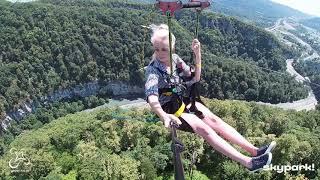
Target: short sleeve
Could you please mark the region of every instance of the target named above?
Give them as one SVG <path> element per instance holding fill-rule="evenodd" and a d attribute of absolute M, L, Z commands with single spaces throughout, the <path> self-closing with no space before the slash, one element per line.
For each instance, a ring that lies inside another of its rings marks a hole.
<path fill-rule="evenodd" d="M 148 66 L 146 70 L 145 76 L 146 80 L 145 87 L 145 91 L 146 101 L 148 98 L 148 96 L 153 95 L 159 95 L 158 92 L 158 88 L 159 76 L 156 72 L 155 68 Z"/>
<path fill-rule="evenodd" d="M 190 66 L 189 66 L 176 54 L 174 54 L 174 58 L 177 64 L 178 68 L 182 69 L 183 75 L 189 77 L 187 76 L 191 76 L 191 73 Z"/>

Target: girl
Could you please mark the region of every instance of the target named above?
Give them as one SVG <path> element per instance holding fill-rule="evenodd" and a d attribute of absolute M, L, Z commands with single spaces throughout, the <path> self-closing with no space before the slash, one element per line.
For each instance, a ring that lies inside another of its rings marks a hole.
<path fill-rule="evenodd" d="M 154 53 L 151 61 L 146 70 L 146 75 L 145 94 L 148 102 L 152 109 L 159 117 L 166 127 L 169 127 L 170 122 L 172 121 L 179 124 L 179 129 L 196 133 L 202 137 L 216 150 L 245 166 L 251 171 L 254 172 L 261 169 L 266 165 L 270 164 L 272 159 L 272 155 L 270 151 L 275 147 L 276 143 L 273 141 L 268 145 L 258 148 L 249 142 L 233 128 L 211 112 L 211 111 L 202 104 L 198 102 L 195 103 L 197 109 L 203 114 L 203 118 L 200 118 L 194 114 L 189 113 L 185 111 L 178 113 L 172 112 L 172 98 L 171 96 L 161 92 L 162 89 L 170 88 L 170 82 L 179 82 L 181 77 L 177 71 L 179 68 L 182 75 L 186 77 L 191 77 L 190 67 L 177 55 L 173 54 L 172 76 L 169 76 L 170 72 L 169 41 L 169 37 L 168 25 L 162 24 L 158 26 L 154 25 L 150 26 L 153 31 L 151 41 L 154 49 Z M 201 44 L 196 38 L 192 42 L 192 49 L 195 55 L 195 65 L 194 76 L 192 80 L 194 82 L 200 81 L 201 69 Z M 238 145 L 249 153 L 254 157 L 249 157 L 243 154 L 238 151 L 226 141 L 222 137 L 233 143 Z M 190 106 L 190 101 L 182 100 L 186 105 L 187 110 Z M 174 51 L 175 38 L 172 33 L 172 48 Z"/>

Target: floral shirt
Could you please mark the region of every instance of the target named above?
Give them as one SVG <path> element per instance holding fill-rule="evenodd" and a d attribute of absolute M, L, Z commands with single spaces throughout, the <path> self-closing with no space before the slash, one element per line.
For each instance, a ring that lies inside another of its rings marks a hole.
<path fill-rule="evenodd" d="M 170 86 L 168 82 L 167 81 L 169 74 L 166 69 L 166 67 L 163 63 L 156 59 L 154 61 L 149 64 L 146 70 L 145 77 L 146 77 L 145 90 L 146 99 L 148 102 L 148 96 L 152 95 L 156 95 L 159 96 L 159 89 L 164 88 L 170 88 Z M 185 76 L 190 76 L 191 72 L 190 73 L 190 68 L 177 54 L 173 54 L 173 77 L 169 80 L 172 82 L 177 82 L 181 79 L 180 78 L 177 72 L 177 68 L 181 69 L 182 71 L 182 75 Z M 160 95 L 159 100 L 160 104 L 163 105 L 171 100 L 171 97 L 169 96 Z"/>

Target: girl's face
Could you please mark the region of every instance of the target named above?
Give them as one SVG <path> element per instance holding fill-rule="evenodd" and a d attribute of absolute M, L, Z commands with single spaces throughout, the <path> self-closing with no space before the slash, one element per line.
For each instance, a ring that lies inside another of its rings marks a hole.
<path fill-rule="evenodd" d="M 169 42 L 167 37 L 157 37 L 154 42 L 153 45 L 154 50 L 157 60 L 158 58 L 161 62 L 165 63 L 168 63 L 169 61 Z"/>

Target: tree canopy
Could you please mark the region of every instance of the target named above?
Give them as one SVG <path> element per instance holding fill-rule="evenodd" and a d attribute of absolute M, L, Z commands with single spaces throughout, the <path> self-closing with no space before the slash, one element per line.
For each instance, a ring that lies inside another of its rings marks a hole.
<path fill-rule="evenodd" d="M 118 108 L 113 108 L 89 112 L 83 112 L 72 115 L 68 115 L 55 120 L 39 129 L 26 131 L 8 145 L 0 144 L 4 150 L 0 160 L 0 178 L 12 178 L 16 177 L 25 178 L 65 179 L 66 178 L 89 179 L 173 179 L 172 151 L 170 146 L 171 138 L 168 131 L 149 109 L 138 109 L 126 110 Z M 205 99 L 208 108 L 223 119 L 251 141 L 255 145 L 260 146 L 273 140 L 277 141 L 277 146 L 273 153 L 273 165 L 282 165 L 313 164 L 319 168 L 320 136 L 319 132 L 320 118 L 319 111 L 299 112 L 282 110 L 255 104 L 236 101 L 222 101 Z M 274 171 L 264 171 L 254 174 L 248 172 L 244 167 L 215 151 L 202 139 L 194 134 L 178 131 L 179 137 L 185 145 L 186 150 L 183 154 L 183 162 L 187 176 L 190 163 L 190 157 L 195 151 L 197 155 L 195 160 L 193 178 L 198 177 L 202 179 L 231 179 L 235 177 L 239 179 L 277 179 L 303 177 L 311 179 L 319 177 L 319 170 L 313 171 L 290 171 L 285 174 Z M 25 151 L 24 157 L 30 159 L 31 165 L 21 165 L 15 170 L 26 170 L 31 167 L 30 171 L 21 171 L 13 172 L 7 163 L 16 156 L 10 152 L 11 147 L 17 152 Z"/>

